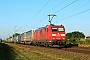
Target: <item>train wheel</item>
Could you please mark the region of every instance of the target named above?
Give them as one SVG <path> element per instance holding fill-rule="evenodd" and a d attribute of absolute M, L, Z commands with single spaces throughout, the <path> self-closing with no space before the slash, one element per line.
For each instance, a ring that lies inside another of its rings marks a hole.
<path fill-rule="evenodd" d="M 49 43 L 49 47 L 53 47 L 53 46 L 52 42 L 50 45 Z"/>
<path fill-rule="evenodd" d="M 49 47 L 49 44 L 47 43 L 44 45 L 47 47 Z"/>
<path fill-rule="evenodd" d="M 40 42 L 38 42 L 38 46 L 40 46 Z"/>
<path fill-rule="evenodd" d="M 44 43 L 44 48 L 46 45 L 46 43 Z"/>

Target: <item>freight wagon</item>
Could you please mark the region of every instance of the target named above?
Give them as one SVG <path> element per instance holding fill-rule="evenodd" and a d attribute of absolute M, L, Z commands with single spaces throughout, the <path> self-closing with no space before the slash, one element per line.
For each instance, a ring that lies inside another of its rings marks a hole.
<path fill-rule="evenodd" d="M 16 36 L 14 39 L 16 40 L 13 42 L 17 43 L 20 43 L 21 35 Z"/>
<path fill-rule="evenodd" d="M 21 43 L 27 44 L 31 44 L 33 40 L 33 36 L 34 30 L 30 30 L 30 31 L 25 32 L 21 34 Z"/>
<path fill-rule="evenodd" d="M 24 33 L 20 34 L 21 37 L 20 42 L 20 43 L 24 43 Z"/>
<path fill-rule="evenodd" d="M 13 39 L 14 38 L 7 38 L 7 42 L 10 43 L 14 42 Z"/>

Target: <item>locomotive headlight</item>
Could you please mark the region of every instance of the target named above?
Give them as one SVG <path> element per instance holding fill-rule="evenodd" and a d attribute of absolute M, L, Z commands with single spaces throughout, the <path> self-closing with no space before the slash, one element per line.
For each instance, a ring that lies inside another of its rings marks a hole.
<path fill-rule="evenodd" d="M 66 38 L 61 38 L 64 39 Z"/>
<path fill-rule="evenodd" d="M 61 34 L 61 36 L 65 36 L 65 34 Z"/>
<path fill-rule="evenodd" d="M 53 41 L 48 41 L 51 42 Z"/>
<path fill-rule="evenodd" d="M 56 36 L 56 34 L 52 34 L 52 36 Z"/>

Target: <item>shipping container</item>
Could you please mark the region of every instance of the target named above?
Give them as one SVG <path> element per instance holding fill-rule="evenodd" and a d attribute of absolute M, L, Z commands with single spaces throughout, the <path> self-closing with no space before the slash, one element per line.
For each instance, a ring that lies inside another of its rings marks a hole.
<path fill-rule="evenodd" d="M 33 40 L 33 36 L 34 30 L 30 30 L 30 31 L 25 32 L 22 34 L 21 35 L 21 42 L 25 44 L 31 44 Z"/>
<path fill-rule="evenodd" d="M 24 33 L 23 33 L 19 36 L 21 36 L 20 43 L 24 43 Z"/>

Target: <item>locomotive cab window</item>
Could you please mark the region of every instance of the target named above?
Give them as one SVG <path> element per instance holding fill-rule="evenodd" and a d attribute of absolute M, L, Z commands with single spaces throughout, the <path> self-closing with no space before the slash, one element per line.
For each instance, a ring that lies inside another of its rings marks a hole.
<path fill-rule="evenodd" d="M 57 32 L 59 30 L 56 28 L 52 28 L 52 32 Z"/>
<path fill-rule="evenodd" d="M 52 32 L 63 32 L 64 30 L 64 28 L 52 28 Z"/>
<path fill-rule="evenodd" d="M 58 28 L 58 31 L 64 31 L 64 28 Z"/>

